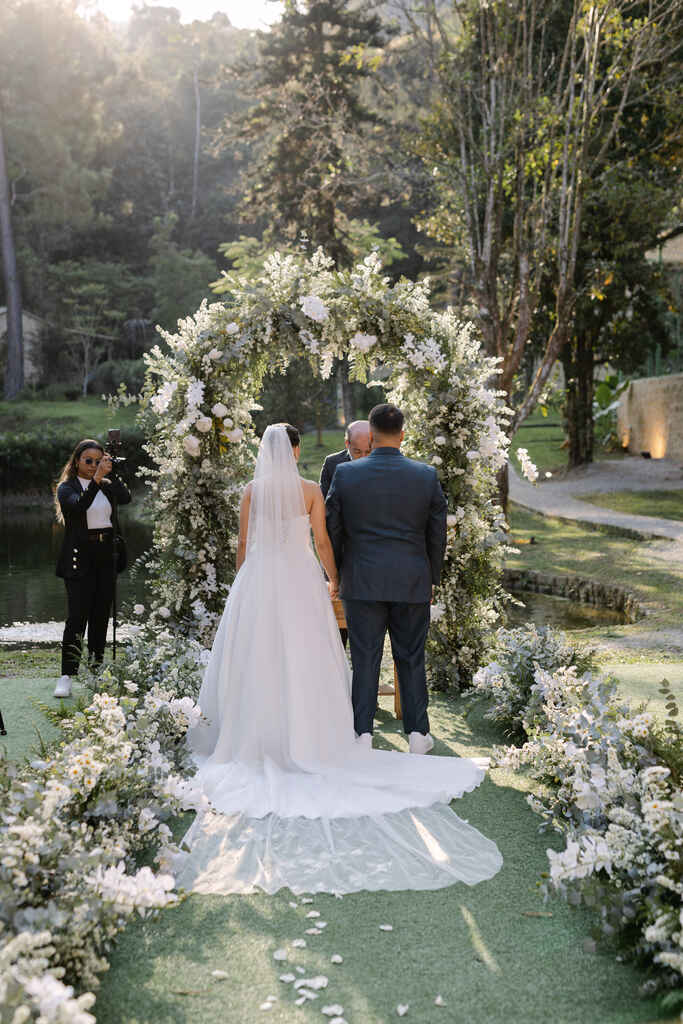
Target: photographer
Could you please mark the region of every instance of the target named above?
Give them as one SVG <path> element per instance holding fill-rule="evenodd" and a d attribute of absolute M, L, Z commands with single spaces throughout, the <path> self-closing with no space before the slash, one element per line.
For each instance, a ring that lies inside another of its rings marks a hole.
<path fill-rule="evenodd" d="M 112 458 L 96 440 L 86 439 L 78 444 L 63 469 L 55 489 L 56 519 L 65 525 L 65 534 L 56 570 L 56 575 L 64 578 L 67 592 L 68 614 L 62 641 L 61 674 L 54 693 L 55 697 L 71 697 L 71 677 L 78 672 L 83 635 L 87 623 L 89 660 L 97 666 L 103 659 L 108 624 L 115 586 L 115 571 L 123 571 L 126 563 L 124 543 L 118 529 L 117 508 L 132 501 L 129 490 L 113 471 Z"/>

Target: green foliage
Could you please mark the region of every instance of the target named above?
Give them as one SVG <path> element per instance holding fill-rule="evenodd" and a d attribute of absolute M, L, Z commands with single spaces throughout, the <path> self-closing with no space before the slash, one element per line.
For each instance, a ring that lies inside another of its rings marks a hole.
<path fill-rule="evenodd" d="M 209 283 L 216 275 L 216 266 L 214 261 L 200 251 L 181 249 L 172 237 L 178 222 L 176 214 L 169 214 L 164 219 L 158 218 L 154 221 L 155 232 L 150 241 L 152 255 L 150 263 L 150 284 L 155 303 L 150 317 L 164 329 L 171 330 L 183 316 L 200 305 L 202 300 L 210 295 Z"/>
<path fill-rule="evenodd" d="M 0 433 L 0 493 L 38 491 L 47 494 L 80 437 L 74 437 L 73 428 L 63 426 L 52 426 L 48 423 L 39 428 L 28 431 L 13 431 Z M 143 448 L 145 437 L 140 429 L 128 430 L 122 435 L 122 453 L 126 460 L 126 474 L 131 480 L 139 468 L 149 462 Z M 106 434 L 98 436 L 95 432 L 90 433 L 106 444 Z"/>
<path fill-rule="evenodd" d="M 141 391 L 144 383 L 145 365 L 143 359 L 115 359 L 102 362 L 91 376 L 89 382 L 89 390 L 96 395 L 113 394 L 123 385 L 129 394 L 137 394 Z"/>

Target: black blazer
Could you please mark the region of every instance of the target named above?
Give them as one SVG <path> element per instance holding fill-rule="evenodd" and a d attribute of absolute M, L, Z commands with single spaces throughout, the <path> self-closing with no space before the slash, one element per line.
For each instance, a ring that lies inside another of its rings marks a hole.
<path fill-rule="evenodd" d="M 345 599 L 415 603 L 430 602 L 432 585 L 438 584 L 445 551 L 447 503 L 434 467 L 406 458 L 396 447 L 375 448 L 368 457 L 338 465 L 326 501 L 327 527 L 340 573 L 340 594 Z"/>
<path fill-rule="evenodd" d="M 336 469 L 339 464 L 351 461 L 351 459 L 347 449 L 327 456 L 323 464 L 320 476 L 320 487 L 324 498 L 326 498 Z"/>
<path fill-rule="evenodd" d="M 87 512 L 100 488 L 112 505 L 112 523 L 118 524 L 116 513 L 118 506 L 128 504 L 131 500 L 130 492 L 124 483 L 117 478 L 104 478 L 99 485 L 93 480 L 88 488 L 84 491 L 77 477 L 59 484 L 57 495 L 65 522 L 65 533 L 56 568 L 56 576 L 70 579 L 83 577 L 90 567 L 87 558 Z M 121 534 L 117 527 L 117 546 L 122 544 Z M 119 572 L 124 567 L 121 563 L 121 549 L 118 558 Z"/>

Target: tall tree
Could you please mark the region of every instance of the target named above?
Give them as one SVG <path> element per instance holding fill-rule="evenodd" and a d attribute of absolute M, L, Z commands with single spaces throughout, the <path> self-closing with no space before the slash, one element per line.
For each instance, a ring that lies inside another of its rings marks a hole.
<path fill-rule="evenodd" d="M 541 357 L 526 392 L 517 395 L 513 430 L 527 417 L 542 393 L 558 355 L 571 336 L 576 298 L 576 276 L 587 184 L 605 169 L 640 78 L 657 65 L 676 73 L 669 60 L 679 48 L 681 10 L 679 0 L 599 0 L 595 3 L 491 0 L 487 5 L 467 0 L 457 6 L 463 22 L 456 32 L 430 0 L 433 19 L 439 27 L 442 51 L 439 69 L 441 95 L 426 125 L 421 153 L 433 169 L 438 206 L 430 226 L 442 236 L 465 242 L 478 322 L 490 351 L 501 358 L 501 387 L 511 395 L 539 318 L 544 281 L 552 281 L 553 309 Z"/>
<path fill-rule="evenodd" d="M 350 252 L 346 236 L 345 217 L 363 201 L 378 174 L 368 166 L 372 129 L 379 124 L 379 117 L 360 99 L 360 85 L 371 72 L 389 35 L 376 15 L 368 13 L 367 4 L 354 5 L 346 0 L 306 0 L 288 3 L 282 18 L 269 33 L 259 33 L 260 50 L 251 81 L 258 102 L 228 129 L 227 139 L 232 145 L 238 138 L 256 145 L 255 159 L 244 172 L 243 213 L 263 224 L 271 240 L 295 240 L 303 233 L 314 246 L 322 246 L 341 266 L 350 262 Z M 235 69 L 243 75 L 246 68 Z"/>
<path fill-rule="evenodd" d="M 5 372 L 4 393 L 6 399 L 14 399 L 22 389 L 24 381 L 24 363 L 21 292 L 18 274 L 11 211 L 9 180 L 7 168 L 2 120 L 2 109 L 0 105 L 0 244 L 2 257 L 7 309 L 6 323 L 7 345 L 7 360 Z"/>

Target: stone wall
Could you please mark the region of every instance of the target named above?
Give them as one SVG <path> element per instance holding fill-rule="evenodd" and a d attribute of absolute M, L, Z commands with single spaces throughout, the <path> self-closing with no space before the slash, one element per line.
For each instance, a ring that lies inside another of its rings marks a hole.
<path fill-rule="evenodd" d="M 621 612 L 629 623 L 635 622 L 644 616 L 644 612 L 635 596 L 620 587 L 574 576 L 544 574 L 533 570 L 519 569 L 505 569 L 503 573 L 503 582 L 506 589 L 511 592 L 520 591 L 530 591 L 564 597 L 576 602 Z"/>
<path fill-rule="evenodd" d="M 667 458 L 683 462 L 683 373 L 633 380 L 621 397 L 618 412 L 618 432 L 624 447 L 636 455 L 647 450 L 653 458 Z"/>

